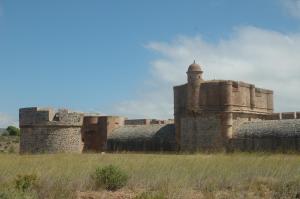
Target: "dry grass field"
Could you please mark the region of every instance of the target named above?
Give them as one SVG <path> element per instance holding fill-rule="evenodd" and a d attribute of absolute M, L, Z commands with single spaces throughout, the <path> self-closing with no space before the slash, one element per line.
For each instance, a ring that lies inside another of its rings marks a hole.
<path fill-rule="evenodd" d="M 19 151 L 19 137 L 17 136 L 0 136 L 0 153 L 17 153 L 15 152 Z"/>
<path fill-rule="evenodd" d="M 245 153 L 223 154 L 142 154 L 120 153 L 118 154 L 78 154 L 34 155 L 0 154 L 0 198 L 134 198 L 138 199 L 145 198 L 279 198 L 300 198 L 300 156 L 291 154 L 251 154 Z M 97 167 L 110 164 L 115 165 L 126 171 L 129 176 L 129 180 L 124 188 L 115 192 L 96 189 L 91 176 Z M 38 176 L 34 187 L 24 192 L 18 191 L 15 187 L 15 178 L 18 175 L 31 174 Z"/>

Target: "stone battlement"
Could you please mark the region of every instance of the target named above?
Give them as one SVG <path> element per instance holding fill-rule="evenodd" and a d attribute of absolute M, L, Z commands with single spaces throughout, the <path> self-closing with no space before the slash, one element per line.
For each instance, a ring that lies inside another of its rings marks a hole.
<path fill-rule="evenodd" d="M 71 112 L 69 110 L 65 109 L 61 109 L 56 112 L 54 109 L 48 108 L 44 108 L 33 107 L 29 108 L 21 108 L 19 111 L 19 121 L 20 127 L 31 126 L 71 126 L 69 127 L 76 126 L 82 126 L 84 114 L 83 113 Z"/>
<path fill-rule="evenodd" d="M 300 119 L 300 112 L 284 112 L 280 113 L 273 113 L 266 116 L 266 120 L 278 120 L 293 119 Z"/>
<path fill-rule="evenodd" d="M 174 122 L 174 120 L 170 119 L 166 120 L 150 119 L 128 119 L 126 120 L 125 121 L 125 125 L 142 125 L 159 124 L 173 124 Z"/>

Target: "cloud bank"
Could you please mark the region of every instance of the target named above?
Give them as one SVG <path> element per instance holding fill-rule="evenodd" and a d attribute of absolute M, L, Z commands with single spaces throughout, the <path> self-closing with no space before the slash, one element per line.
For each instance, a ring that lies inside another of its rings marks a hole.
<path fill-rule="evenodd" d="M 194 59 L 203 66 L 204 74 L 204 79 L 227 79 L 238 80 L 253 83 L 257 86 L 274 90 L 275 107 L 275 111 L 300 111 L 300 97 L 299 93 L 300 83 L 300 34 L 285 34 L 269 30 L 248 26 L 234 29 L 230 38 L 222 39 L 216 42 L 211 42 L 203 40 L 201 36 L 191 37 L 180 36 L 170 42 L 151 42 L 145 47 L 159 54 L 160 57 L 154 60 L 150 64 L 151 77 L 141 86 L 138 97 L 129 101 L 124 101 L 117 105 L 115 109 L 118 113 L 131 117 L 166 118 L 173 118 L 173 92 L 172 87 L 186 82 L 186 71 L 188 66 Z"/>

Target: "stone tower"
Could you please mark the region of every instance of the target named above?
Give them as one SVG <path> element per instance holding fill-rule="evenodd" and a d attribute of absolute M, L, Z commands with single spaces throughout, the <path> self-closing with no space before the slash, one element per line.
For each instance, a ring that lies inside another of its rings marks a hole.
<path fill-rule="evenodd" d="M 200 87 L 201 83 L 205 80 L 202 79 L 203 70 L 202 72 L 201 66 L 194 61 L 194 63 L 189 66 L 188 69 L 187 74 L 188 88 L 188 92 L 187 109 L 192 112 L 196 112 L 198 109 L 199 101 Z"/>
<path fill-rule="evenodd" d="M 230 141 L 234 136 L 236 129 L 245 122 L 257 120 L 261 120 L 273 113 L 273 92 L 267 89 L 257 88 L 252 84 L 230 80 L 208 80 L 204 81 L 202 77 L 203 72 L 200 66 L 194 62 L 189 67 L 187 73 L 187 83 L 173 87 L 174 93 L 174 115 L 176 139 L 179 150 L 188 151 L 211 150 L 219 150 L 230 149 Z"/>
<path fill-rule="evenodd" d="M 83 145 L 81 141 L 81 131 L 83 120 L 84 115 L 82 113 L 70 112 L 67 110 L 60 110 L 56 113 L 53 109 L 32 107 L 33 108 L 21 108 L 19 111 L 19 121 L 21 133 L 20 142 L 20 153 L 62 153 L 66 152 L 77 153 L 81 153 Z"/>

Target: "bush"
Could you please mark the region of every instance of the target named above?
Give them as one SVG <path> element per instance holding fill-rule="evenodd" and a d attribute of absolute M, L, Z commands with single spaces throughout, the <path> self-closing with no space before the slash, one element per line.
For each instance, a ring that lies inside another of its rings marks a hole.
<path fill-rule="evenodd" d="M 119 168 L 115 166 L 111 165 L 110 165 L 102 168 L 98 167 L 95 172 L 94 177 L 95 182 L 97 187 L 105 187 L 105 189 L 109 190 L 114 191 L 121 188 L 126 185 L 126 184 L 128 180 L 128 175 L 123 171 Z"/>
<path fill-rule="evenodd" d="M 8 194 L 4 192 L 0 192 L 0 199 L 9 199 L 9 198 Z"/>
<path fill-rule="evenodd" d="M 11 136 L 20 136 L 20 129 L 16 127 L 12 126 L 8 126 L 6 130 L 7 130 L 8 134 Z"/>
<path fill-rule="evenodd" d="M 15 180 L 15 188 L 19 190 L 24 192 L 25 191 L 32 188 L 32 187 L 36 185 L 37 177 L 36 175 L 32 174 L 28 175 L 17 175 L 17 178 Z"/>

